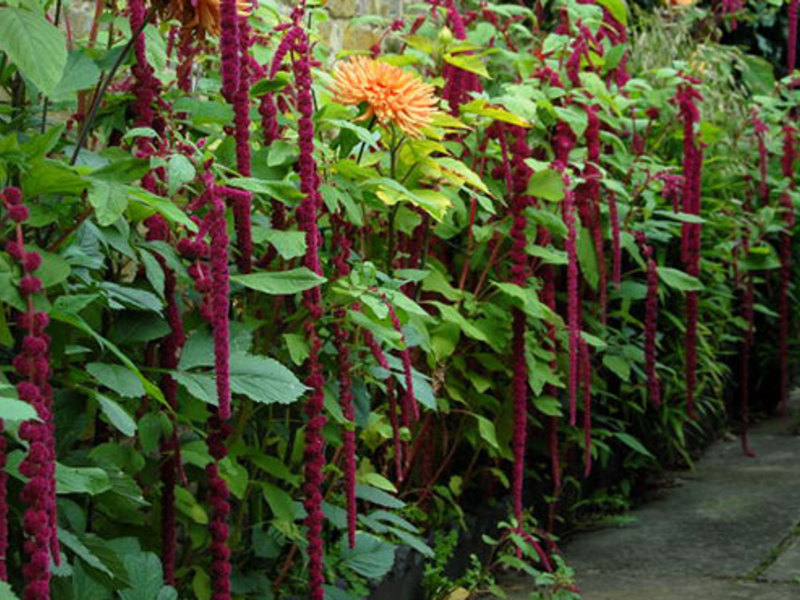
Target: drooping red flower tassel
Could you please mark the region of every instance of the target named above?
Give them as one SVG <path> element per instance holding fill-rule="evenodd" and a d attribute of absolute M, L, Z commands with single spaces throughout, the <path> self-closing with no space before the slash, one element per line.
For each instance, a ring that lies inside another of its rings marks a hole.
<path fill-rule="evenodd" d="M 580 339 L 580 356 L 581 366 L 580 370 L 583 376 L 583 398 L 584 402 L 583 409 L 584 449 L 584 477 L 588 478 L 591 473 L 592 463 L 592 397 L 591 393 L 592 383 L 591 355 L 588 345 L 584 339 Z"/>
<path fill-rule="evenodd" d="M 759 189 L 759 193 L 765 206 L 768 201 L 769 193 L 767 179 L 768 153 L 767 151 L 765 137 L 769 130 L 768 126 L 759 118 L 757 110 L 753 110 L 752 122 L 757 140 L 759 157 L 759 170 L 760 176 Z"/>
<path fill-rule="evenodd" d="M 27 452 L 19 467 L 20 474 L 29 479 L 23 485 L 21 499 L 25 507 L 23 516 L 24 550 L 27 560 L 22 569 L 25 585 L 23 600 L 50 600 L 51 558 L 59 565 L 59 548 L 57 534 L 56 484 L 55 479 L 55 430 L 52 412 L 53 391 L 49 384 L 50 369 L 49 358 L 50 337 L 45 333 L 50 320 L 47 314 L 34 310 L 34 296 L 42 290 L 41 280 L 33 274 L 41 264 L 40 254 L 25 249 L 22 225 L 29 217 L 29 210 L 22 202 L 22 194 L 18 188 L 8 187 L 0 195 L 0 199 L 8 217 L 16 226 L 16 240 L 6 243 L 6 251 L 22 266 L 23 276 L 19 283 L 19 290 L 27 306 L 27 310 L 19 315 L 18 325 L 27 331 L 21 343 L 21 352 L 13 359 L 13 367 L 20 379 L 17 388 L 19 398 L 34 408 L 40 420 L 24 421 L 19 428 L 19 438 L 28 444 Z"/>
<path fill-rule="evenodd" d="M 231 577 L 230 550 L 227 545 L 229 534 L 227 520 L 231 510 L 227 485 L 219 474 L 219 463 L 227 454 L 226 442 L 231 430 L 227 422 L 231 417 L 229 315 L 230 308 L 229 244 L 225 215 L 225 197 L 236 200 L 240 191 L 216 186 L 209 170 L 203 176 L 205 192 L 186 208 L 191 211 L 207 206 L 208 210 L 202 220 L 194 240 L 182 239 L 177 248 L 186 257 L 196 261 L 188 268 L 197 290 L 203 294 L 204 301 L 200 309 L 201 315 L 211 326 L 214 345 L 215 373 L 217 396 L 217 413 L 208 419 L 206 443 L 210 454 L 215 460 L 206 467 L 209 486 L 208 502 L 211 508 L 211 519 L 209 524 L 212 540 L 210 548 L 213 600 L 230 600 Z M 202 238 L 207 232 L 210 243 L 205 243 Z"/>
<path fill-rule="evenodd" d="M 576 190 L 575 195 L 581 220 L 583 224 L 591 234 L 597 260 L 599 299 L 601 322 L 605 325 L 607 309 L 607 276 L 602 229 L 600 205 L 600 172 L 598 168 L 601 153 L 600 132 L 600 122 L 598 116 L 598 109 L 596 105 L 586 106 L 585 111 L 588 119 L 588 123 L 585 134 L 585 141 L 587 149 L 587 160 L 583 173 L 584 183 Z"/>
<path fill-rule="evenodd" d="M 480 92 L 483 88 L 479 79 L 476 74 L 447 63 L 444 67 L 442 73 L 445 83 L 441 96 L 448 102 L 452 114 L 457 115 L 459 111 L 459 107 L 469 101 L 471 92 Z M 447 12 L 447 22 L 456 40 L 462 41 L 467 39 L 467 35 L 464 20 L 456 5 L 454 0 L 445 0 L 444 6 Z M 471 54 L 470 51 L 464 54 Z"/>
<path fill-rule="evenodd" d="M 405 393 L 403 399 L 402 414 L 404 426 L 409 426 L 412 418 L 415 421 L 419 420 L 419 407 L 414 393 L 412 364 L 410 351 L 407 345 L 401 322 L 394 307 L 384 295 L 382 299 L 387 309 L 394 330 L 400 334 L 403 347 L 400 354 L 404 372 L 404 377 Z"/>
<path fill-rule="evenodd" d="M 749 457 L 755 457 L 754 453 L 749 446 L 748 437 L 749 415 L 749 384 L 750 362 L 750 351 L 752 347 L 754 335 L 754 288 L 752 278 L 749 274 L 745 274 L 742 284 L 742 309 L 743 317 L 747 325 L 744 335 L 740 357 L 740 375 L 741 379 L 740 388 L 740 410 L 741 430 L 740 434 L 742 449 L 745 455 Z M 747 239 L 744 239 L 744 252 L 748 251 Z"/>
<path fill-rule="evenodd" d="M 5 428 L 4 422 L 0 418 L 0 581 L 8 581 L 7 563 L 8 541 L 8 511 L 7 488 L 7 474 L 5 470 L 7 459 L 6 455 L 7 447 L 7 442 L 4 434 Z"/>
<path fill-rule="evenodd" d="M 403 446 L 400 434 L 400 425 L 398 417 L 398 412 L 395 383 L 391 374 L 387 380 L 386 391 L 387 397 L 389 404 L 389 418 L 393 433 L 394 457 L 395 472 L 398 482 L 402 482 L 404 477 L 404 472 L 402 467 L 403 461 Z M 388 373 L 392 372 L 387 358 L 373 334 L 369 330 L 364 330 L 363 334 L 365 343 L 373 356 L 380 367 Z"/>
<path fill-rule="evenodd" d="M 350 335 L 344 325 L 347 312 L 345 308 L 339 308 L 334 312 L 333 339 L 337 354 L 339 390 L 339 402 L 347 424 L 343 432 L 343 445 L 345 466 L 344 471 L 344 482 L 347 505 L 348 541 L 350 548 L 355 547 L 357 512 L 355 491 L 356 478 L 355 416 L 352 387 L 350 356 Z M 337 278 L 347 277 L 351 270 L 348 262 L 351 246 L 348 226 L 339 215 L 332 215 L 331 219 L 334 226 L 334 245 L 338 250 L 333 260 Z"/>
<path fill-rule="evenodd" d="M 780 384 L 780 413 L 785 416 L 787 412 L 789 377 L 788 354 L 788 338 L 790 323 L 789 286 L 791 278 L 792 260 L 792 235 L 795 222 L 795 212 L 791 197 L 788 193 L 783 193 L 780 199 L 781 205 L 784 211 L 784 229 L 780 235 L 780 257 L 781 265 L 780 272 L 779 311 L 780 319 L 779 328 Z M 794 165 L 797 158 L 795 143 L 796 128 L 789 124 L 783 127 L 784 135 L 782 161 L 782 175 L 789 180 L 791 189 L 795 188 L 794 171 Z"/>
<path fill-rule="evenodd" d="M 513 371 L 512 387 L 514 406 L 513 449 L 514 459 L 512 485 L 512 494 L 514 513 L 518 528 L 522 528 L 523 492 L 525 457 L 528 419 L 527 409 L 528 399 L 527 364 L 525 354 L 525 315 L 519 308 L 513 307 L 512 312 L 512 337 Z"/>
<path fill-rule="evenodd" d="M 577 420 L 577 401 L 579 382 L 580 307 L 579 292 L 579 270 L 577 248 L 576 210 L 574 193 L 571 187 L 571 180 L 567 171 L 569 155 L 575 144 L 575 135 L 566 123 L 561 122 L 557 125 L 553 140 L 553 146 L 556 157 L 554 167 L 561 173 L 564 192 L 564 198 L 562 202 L 562 218 L 568 232 L 565 241 L 565 247 L 568 259 L 567 270 L 567 319 L 569 346 L 569 365 L 568 388 L 570 418 L 570 425 L 575 425 Z"/>
<path fill-rule="evenodd" d="M 700 216 L 700 193 L 703 157 L 702 146 L 696 141 L 695 128 L 701 118 L 695 101 L 703 99 L 694 86 L 697 81 L 684 75 L 684 82 L 679 85 L 675 99 L 679 107 L 680 116 L 683 126 L 683 155 L 684 185 L 682 201 L 682 209 L 684 213 Z M 696 291 L 688 291 L 686 298 L 686 372 L 687 412 L 690 418 L 694 418 L 694 394 L 696 382 L 696 342 L 699 299 Z M 700 273 L 701 225 L 697 223 L 683 223 L 682 228 L 682 257 L 689 274 L 697 278 Z"/>
<path fill-rule="evenodd" d="M 222 86 L 222 94 L 234 110 L 234 137 L 236 144 L 237 167 L 241 175 L 247 177 L 251 175 L 249 136 L 250 119 L 249 112 L 249 92 L 251 80 L 248 66 L 249 62 L 248 56 L 252 35 L 246 16 L 238 15 L 237 0 L 220 0 L 220 43 Z M 249 193 L 245 193 L 233 200 L 233 211 L 237 240 L 239 269 L 243 272 L 249 272 L 251 268 L 253 247 L 251 225 L 251 198 Z"/>
<path fill-rule="evenodd" d="M 320 359 L 321 343 L 315 325 L 322 315 L 321 292 L 319 286 L 304 292 L 304 305 L 311 315 L 306 325 L 306 334 L 310 347 L 308 363 L 310 373 L 306 384 L 312 389 L 306 405 L 307 423 L 305 433 L 305 502 L 309 565 L 309 599 L 314 600 L 324 600 L 324 576 L 322 528 L 324 517 L 322 510 L 322 491 L 324 459 L 324 444 L 322 429 L 326 420 L 324 412 L 324 379 Z M 304 262 L 305 266 L 317 274 L 322 274 L 319 252 L 321 237 L 317 223 L 317 213 L 323 202 L 319 192 L 319 178 L 314 152 L 313 99 L 308 37 L 300 25 L 302 13 L 295 14 L 295 24 L 290 32 L 294 32 L 292 52 L 294 57 L 292 65 L 297 93 L 298 124 L 300 189 L 305 195 L 296 212 L 296 216 L 299 227 L 306 235 L 307 249 Z"/>
<path fill-rule="evenodd" d="M 621 287 L 621 236 L 617 201 L 616 196 L 612 191 L 608 195 L 609 217 L 611 223 L 612 245 L 612 279 L 617 290 Z"/>
<path fill-rule="evenodd" d="M 796 65 L 797 32 L 798 14 L 798 0 L 790 0 L 788 10 L 788 31 L 787 54 L 787 68 L 790 75 L 793 73 Z"/>
<path fill-rule="evenodd" d="M 178 441 L 176 415 L 178 408 L 178 385 L 171 375 L 167 373 L 161 377 L 160 386 L 166 401 L 172 410 L 170 417 L 172 425 L 172 435 L 161 443 L 161 466 L 160 471 L 162 487 L 161 514 L 162 557 L 162 567 L 165 581 L 170 585 L 175 584 L 175 565 L 177 545 L 177 535 L 175 493 L 177 475 L 181 468 L 180 449 Z M 167 264 L 163 256 L 157 253 L 156 257 L 164 273 L 164 295 L 166 302 L 165 316 L 170 327 L 170 333 L 162 339 L 159 350 L 159 366 L 163 369 L 172 370 L 178 367 L 180 351 L 185 342 L 183 324 L 177 300 L 177 282 L 175 272 Z M 147 240 L 167 241 L 169 237 L 169 226 L 165 219 L 157 213 L 146 220 L 145 225 L 148 229 Z"/>
<path fill-rule="evenodd" d="M 646 269 L 647 293 L 645 303 L 645 326 L 644 339 L 645 371 L 647 382 L 648 397 L 655 406 L 661 406 L 660 389 L 660 383 L 656 371 L 656 342 L 658 311 L 658 298 L 659 282 L 657 264 L 653 256 L 653 249 L 647 242 L 644 232 L 637 231 L 636 238 L 642 250 L 646 263 Z"/>

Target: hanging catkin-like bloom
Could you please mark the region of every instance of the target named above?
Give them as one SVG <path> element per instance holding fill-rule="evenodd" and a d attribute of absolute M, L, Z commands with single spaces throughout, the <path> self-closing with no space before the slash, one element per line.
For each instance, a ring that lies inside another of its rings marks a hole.
<path fill-rule="evenodd" d="M 405 391 L 402 410 L 403 422 L 403 426 L 409 426 L 412 418 L 416 421 L 419 419 L 419 407 L 414 393 L 412 361 L 410 353 L 402 327 L 402 323 L 399 318 L 394 307 L 383 294 L 382 299 L 387 309 L 394 330 L 400 334 L 403 347 L 400 353 L 403 366 Z"/>
<path fill-rule="evenodd" d="M 683 157 L 684 185 L 682 199 L 682 209 L 684 213 L 700 216 L 700 192 L 703 157 L 702 147 L 696 140 L 695 128 L 700 120 L 700 115 L 696 102 L 703 98 L 694 87 L 698 81 L 684 75 L 684 82 L 679 84 L 675 99 L 678 106 L 683 129 Z M 698 310 L 698 297 L 696 291 L 688 291 L 686 297 L 686 372 L 687 412 L 690 418 L 694 418 L 694 393 L 696 381 L 696 345 Z M 700 223 L 683 223 L 682 228 L 682 258 L 690 275 L 698 277 L 700 273 L 701 227 Z"/>
<path fill-rule="evenodd" d="M 789 193 L 783 193 L 780 199 L 784 214 L 784 229 L 780 235 L 780 257 L 781 265 L 780 272 L 779 313 L 780 317 L 779 334 L 780 380 L 780 414 L 785 415 L 787 410 L 789 378 L 788 353 L 788 339 L 790 323 L 789 290 L 792 266 L 792 233 L 795 223 L 795 210 Z M 796 128 L 790 124 L 783 126 L 783 150 L 781 162 L 783 176 L 789 180 L 790 190 L 795 188 L 794 167 L 797 157 L 797 151 L 795 145 Z"/>
<path fill-rule="evenodd" d="M 355 105 L 366 104 L 366 111 L 357 121 L 367 120 L 374 117 L 384 126 L 393 124 L 410 137 L 421 137 L 423 129 L 430 124 L 436 111 L 436 99 L 433 86 L 425 83 L 415 74 L 384 62 L 361 56 L 356 56 L 338 63 L 335 69 L 332 89 L 334 93 L 333 101 L 346 105 Z"/>
<path fill-rule="evenodd" d="M 321 290 L 319 286 L 303 292 L 303 302 L 310 316 L 305 329 L 310 348 L 308 361 L 309 375 L 306 382 L 311 391 L 305 409 L 307 420 L 305 432 L 305 502 L 309 565 L 309 588 L 308 597 L 312 600 L 324 600 L 324 576 L 322 528 L 324 517 L 322 510 L 322 491 L 324 459 L 324 442 L 322 430 L 326 420 L 324 412 L 324 379 L 320 357 L 322 344 L 316 328 L 316 322 L 322 317 Z M 315 136 L 313 118 L 314 108 L 308 36 L 299 24 L 303 14 L 299 12 L 295 15 L 293 51 L 294 59 L 292 65 L 295 81 L 297 110 L 299 114 L 298 123 L 300 188 L 304 197 L 297 209 L 296 216 L 299 228 L 305 233 L 307 249 L 304 261 L 305 266 L 317 274 L 322 274 L 319 252 L 321 237 L 316 219 L 323 200 L 319 192 L 319 178 L 314 152 L 314 140 Z"/>
<path fill-rule="evenodd" d="M 4 433 L 5 429 L 5 425 L 2 419 L 0 419 L 0 581 L 8 581 L 7 561 L 8 543 L 8 511 L 7 488 L 7 474 L 5 470 L 7 461 L 7 443 Z"/>
<path fill-rule="evenodd" d="M 511 262 L 511 282 L 521 287 L 525 287 L 528 279 L 526 244 L 526 219 L 524 210 L 531 200 L 526 194 L 527 183 L 533 171 L 523 161 L 531 155 L 525 138 L 527 133 L 522 127 L 500 128 L 506 174 L 506 180 L 509 181 L 510 209 L 512 220 L 510 235 L 512 246 L 510 254 Z M 512 307 L 512 341 L 513 367 L 512 388 L 514 407 L 513 447 L 514 459 L 512 486 L 512 495 L 517 526 L 522 528 L 522 498 L 528 419 L 528 376 L 525 341 L 526 321 L 525 313 L 517 307 Z M 513 143 L 508 145 L 506 130 L 513 135 Z M 510 149 L 512 157 L 510 161 L 506 157 L 506 148 Z"/>
<path fill-rule="evenodd" d="M 592 463 L 592 423 L 591 419 L 592 409 L 592 398 L 591 393 L 592 381 L 591 354 L 588 345 L 584 339 L 580 339 L 580 371 L 583 376 L 583 402 L 584 454 L 584 477 L 588 478 L 591 473 Z"/>
<path fill-rule="evenodd" d="M 355 545 L 357 513 L 356 500 L 356 455 L 354 398 L 352 387 L 350 353 L 350 335 L 344 325 L 347 313 L 346 308 L 342 307 L 334 311 L 333 339 L 337 354 L 339 390 L 339 401 L 343 415 L 347 423 L 343 432 L 343 445 L 345 466 L 344 473 L 345 494 L 347 503 L 348 544 L 352 549 Z M 339 248 L 333 260 L 337 279 L 347 277 L 351 270 L 348 261 L 351 249 L 350 232 L 351 228 L 337 212 L 331 215 L 331 221 L 334 227 L 334 247 Z"/>
<path fill-rule="evenodd" d="M 55 431 L 52 411 L 53 391 L 49 384 L 50 369 L 49 356 L 50 339 L 45 331 L 49 323 L 48 314 L 34 310 L 34 297 L 42 288 L 41 280 L 33 274 L 41 264 L 40 254 L 25 249 L 22 225 L 29 217 L 28 209 L 22 202 L 22 194 L 18 188 L 8 186 L 0 195 L 0 199 L 9 219 L 15 223 L 16 240 L 8 242 L 5 249 L 21 266 L 23 275 L 19 283 L 19 290 L 27 306 L 27 310 L 19 315 L 18 324 L 26 333 L 21 344 L 21 352 L 13 359 L 13 367 L 20 379 L 16 390 L 21 401 L 29 403 L 36 411 L 39 420 L 24 421 L 19 428 L 19 438 L 28 445 L 27 452 L 19 467 L 19 472 L 28 479 L 23 486 L 21 499 L 25 506 L 22 529 L 25 537 L 22 548 L 28 557 L 21 571 L 25 581 L 24 600 L 50 600 L 51 558 L 59 564 L 59 551 L 57 533 L 55 466 Z M 2 512 L 8 513 L 5 505 Z M 6 547 L 3 551 L 4 564 Z"/>
<path fill-rule="evenodd" d="M 576 210 L 574 194 L 571 185 L 571 180 L 567 171 L 569 155 L 576 142 L 575 135 L 567 123 L 559 122 L 556 126 L 552 143 L 555 155 L 553 167 L 561 173 L 564 192 L 564 198 L 562 202 L 562 217 L 567 230 L 565 245 L 568 260 L 567 269 L 567 319 L 569 346 L 569 365 L 568 387 L 570 424 L 575 426 L 577 419 L 577 400 L 579 381 L 580 305 L 579 294 L 579 270 L 577 250 Z"/>
<path fill-rule="evenodd" d="M 471 92 L 479 92 L 483 89 L 480 80 L 476 74 L 447 63 L 442 70 L 445 83 L 442 93 L 443 98 L 448 102 L 452 114 L 458 114 L 459 107 L 469 101 Z M 447 14 L 447 22 L 456 40 L 462 41 L 467 39 L 467 35 L 464 20 L 454 0 L 446 0 L 445 7 Z"/>
<path fill-rule="evenodd" d="M 737 269 L 737 278 L 742 280 L 737 282 L 741 286 L 742 302 L 742 316 L 746 324 L 740 355 L 740 414 L 741 430 L 740 435 L 742 450 L 745 455 L 752 458 L 756 454 L 750 449 L 748 440 L 749 402 L 749 391 L 750 357 L 754 336 L 754 287 L 752 277 L 748 272 L 743 275 Z M 749 251 L 749 242 L 746 234 L 742 240 L 742 250 L 746 255 Z"/>
<path fill-rule="evenodd" d="M 585 134 L 585 139 L 587 151 L 587 160 L 583 173 L 584 183 L 576 189 L 575 194 L 578 209 L 582 223 L 591 234 L 597 260 L 598 276 L 599 299 L 601 322 L 605 325 L 607 309 L 607 279 L 600 206 L 600 194 L 601 190 L 599 164 L 601 152 L 600 131 L 600 122 L 598 116 L 598 108 L 595 104 L 585 107 L 588 122 Z"/>
<path fill-rule="evenodd" d="M 798 10 L 798 0 L 790 0 L 788 8 L 788 29 L 787 52 L 787 68 L 790 75 L 792 74 L 795 68 L 796 64 L 797 38 Z"/>
<path fill-rule="evenodd" d="M 649 399 L 656 406 L 661 406 L 660 389 L 660 383 L 656 371 L 656 342 L 658 311 L 658 296 L 659 284 L 657 264 L 653 256 L 653 248 L 648 244 L 644 232 L 636 231 L 636 239 L 642 251 L 646 264 L 646 271 L 647 293 L 645 301 L 645 327 L 644 338 L 645 372 L 647 380 L 647 387 Z"/>
<path fill-rule="evenodd" d="M 175 564 L 177 545 L 177 535 L 175 493 L 176 479 L 181 466 L 180 452 L 175 415 L 178 409 L 178 384 L 168 372 L 161 377 L 160 386 L 166 401 L 172 410 L 170 417 L 172 425 L 172 434 L 161 443 L 161 467 L 160 471 L 162 486 L 161 517 L 162 552 L 162 566 L 165 580 L 170 586 L 175 584 Z M 173 370 L 178 367 L 180 351 L 185 342 L 183 324 L 177 300 L 177 280 L 174 270 L 169 267 L 164 257 L 157 253 L 156 257 L 164 272 L 164 296 L 167 305 L 165 312 L 166 319 L 170 327 L 170 333 L 161 340 L 159 351 L 159 365 L 162 369 Z M 148 241 L 169 241 L 169 225 L 161 215 L 155 214 L 145 221 Z"/>
<path fill-rule="evenodd" d="M 394 463 L 396 475 L 398 482 L 403 482 L 404 471 L 402 467 L 403 461 L 403 447 L 400 435 L 400 425 L 398 417 L 398 410 L 395 392 L 395 384 L 394 379 L 390 376 L 387 380 L 386 390 L 387 398 L 389 402 L 389 418 L 393 433 L 394 457 Z M 378 364 L 386 373 L 391 373 L 391 368 L 387 358 L 373 334 L 369 330 L 364 330 L 363 333 L 365 343 Z"/>
<path fill-rule="evenodd" d="M 213 600 L 230 600 L 231 577 L 230 550 L 227 544 L 229 533 L 227 520 L 231 510 L 227 485 L 219 473 L 219 463 L 228 453 L 226 442 L 231 430 L 228 421 L 231 415 L 230 396 L 230 370 L 229 313 L 230 309 L 229 245 L 225 215 L 225 198 L 235 201 L 241 194 L 240 190 L 215 186 L 211 172 L 207 171 L 203 177 L 205 191 L 197 200 L 188 206 L 188 210 L 195 211 L 207 206 L 208 210 L 199 225 L 195 240 L 183 239 L 177 246 L 182 255 L 195 261 L 189 269 L 197 290 L 203 294 L 204 300 L 200 310 L 202 316 L 211 326 L 214 343 L 215 373 L 217 396 L 217 413 L 208 419 L 206 443 L 213 460 L 206 468 L 209 487 L 208 499 L 211 510 L 209 528 L 212 540 L 210 548 Z M 201 237 L 208 233 L 209 243 L 205 243 Z"/>
<path fill-rule="evenodd" d="M 765 137 L 769 131 L 769 127 L 758 117 L 758 110 L 754 107 L 751 119 L 758 144 L 760 183 L 759 184 L 759 193 L 762 199 L 762 203 L 765 204 L 769 201 L 769 193 L 767 179 L 768 153 L 767 151 Z"/>

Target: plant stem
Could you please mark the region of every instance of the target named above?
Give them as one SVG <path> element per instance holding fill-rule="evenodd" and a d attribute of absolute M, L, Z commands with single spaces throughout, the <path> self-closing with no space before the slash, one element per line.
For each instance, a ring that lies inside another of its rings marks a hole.
<path fill-rule="evenodd" d="M 142 33 L 144 29 L 154 16 L 158 5 L 154 4 L 147 13 L 141 25 L 132 35 L 118 56 L 105 79 L 101 83 L 93 101 L 86 121 L 81 131 L 74 151 L 70 161 L 70 165 L 74 166 L 91 130 L 97 115 L 97 111 L 110 84 L 119 68 L 126 58 L 132 47 L 135 41 Z"/>

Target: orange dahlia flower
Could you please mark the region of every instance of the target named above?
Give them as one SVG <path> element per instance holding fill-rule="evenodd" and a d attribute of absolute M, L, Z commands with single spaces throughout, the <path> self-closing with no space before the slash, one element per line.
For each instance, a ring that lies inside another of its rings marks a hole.
<path fill-rule="evenodd" d="M 188 10 L 183 13 L 191 15 L 190 20 L 183 25 L 188 28 L 194 28 L 198 27 L 206 33 L 214 36 L 219 35 L 220 31 L 221 23 L 220 0 L 190 0 L 186 3 Z M 250 0 L 237 0 L 238 15 L 243 16 L 248 16 L 251 12 L 252 6 Z"/>
<path fill-rule="evenodd" d="M 368 110 L 356 120 L 362 121 L 374 117 L 383 125 L 394 124 L 411 137 L 421 137 L 423 128 L 430 124 L 433 115 L 437 112 L 433 86 L 423 82 L 419 76 L 387 63 L 362 56 L 357 56 L 338 64 L 335 69 L 332 89 L 334 93 L 334 101 L 346 105 L 358 105 L 365 102 Z"/>

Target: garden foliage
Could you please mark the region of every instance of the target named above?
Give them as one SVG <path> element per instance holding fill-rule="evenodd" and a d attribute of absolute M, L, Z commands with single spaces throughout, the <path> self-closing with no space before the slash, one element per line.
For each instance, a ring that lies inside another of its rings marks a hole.
<path fill-rule="evenodd" d="M 424 580 L 432 597 L 450 591 L 432 547 L 455 549 L 458 532 L 476 506 L 494 506 L 505 518 L 486 541 L 491 557 L 457 585 L 494 588 L 487 570 L 502 565 L 526 570 L 565 598 L 576 591 L 558 551 L 558 535 L 591 514 L 627 506 L 643 474 L 691 460 L 691 444 L 719 422 L 726 390 L 747 453 L 746 425 L 755 391 L 771 382 L 784 411 L 794 350 L 794 256 L 797 90 L 784 68 L 718 40 L 788 13 L 788 70 L 795 64 L 797 2 L 676 2 L 647 11 L 621 0 L 538 0 L 530 4 L 431 0 L 410 6 L 404 19 L 358 18 L 381 32 L 372 48 L 332 55 L 323 36 L 328 15 L 317 3 L 231 0 L 101 3 L 88 37 L 75 36 L 62 2 L 0 2 L 0 577 L 0 593 L 29 600 L 140 600 L 260 598 L 360 598 L 392 568 L 399 545 L 432 559 Z"/>

